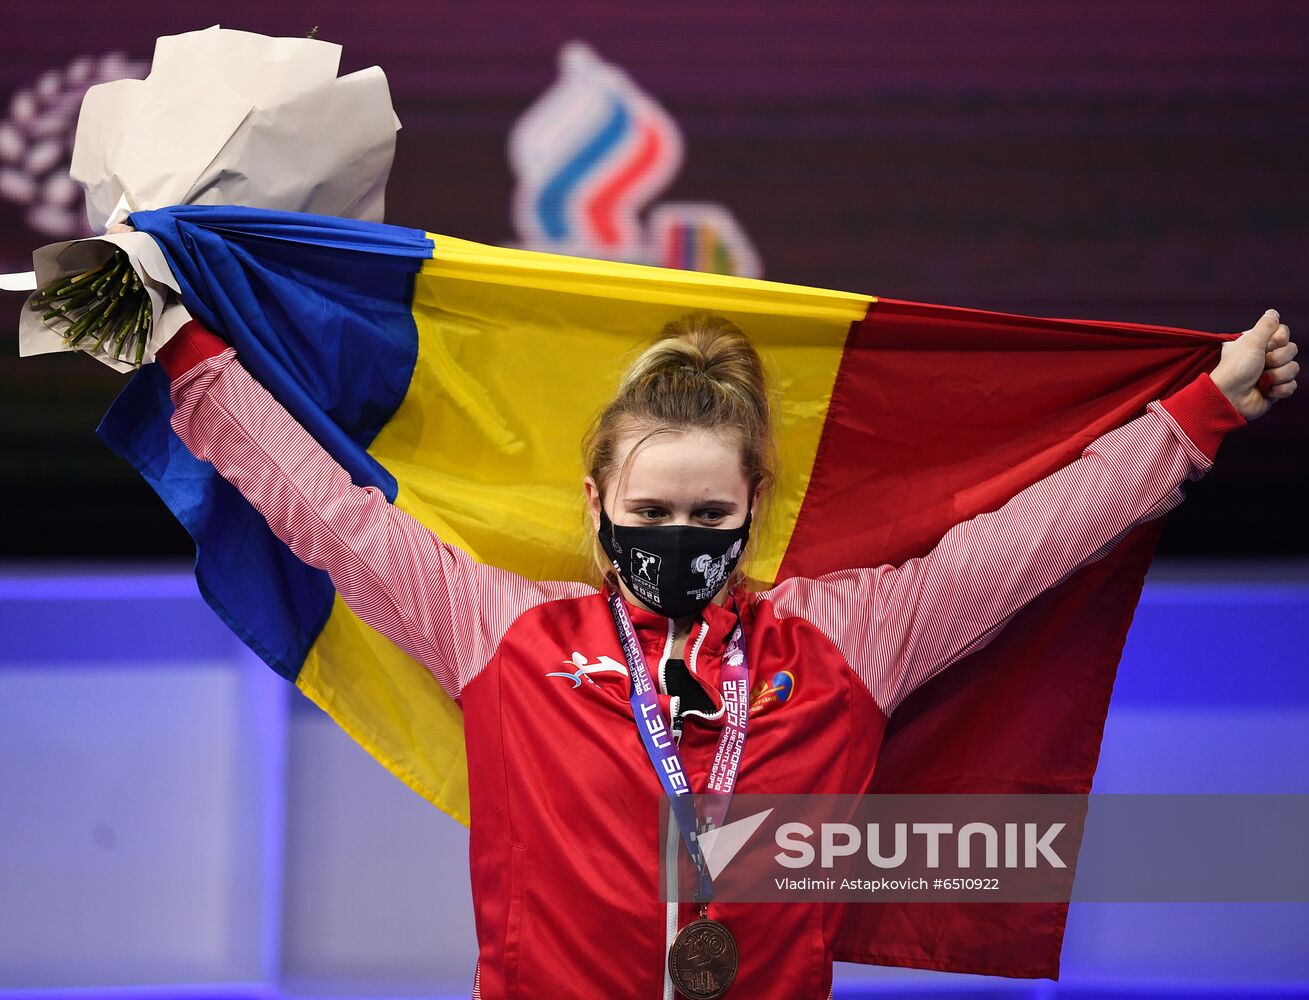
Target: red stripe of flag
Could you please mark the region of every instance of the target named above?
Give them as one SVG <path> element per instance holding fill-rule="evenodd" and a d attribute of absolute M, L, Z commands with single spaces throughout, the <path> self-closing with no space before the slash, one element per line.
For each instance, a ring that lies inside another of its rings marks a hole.
<path fill-rule="evenodd" d="M 838 567 L 901 562 L 930 550 L 950 526 L 1001 505 L 1020 490 L 1077 458 L 1090 441 L 1143 413 L 1148 402 L 1168 395 L 1217 363 L 1222 335 L 1130 324 L 1043 319 L 882 299 L 850 331 L 807 493 L 780 574 L 814 576 Z M 870 793 L 1039 791 L 1084 793 L 1091 787 L 1117 662 L 1164 519 L 1160 517 L 1129 533 L 1110 556 L 1083 569 L 1024 608 L 991 645 L 955 664 L 911 695 L 891 718 Z M 887 904 L 848 907 L 838 942 L 837 959 L 1015 976 L 1057 976 L 1066 904 Z"/>

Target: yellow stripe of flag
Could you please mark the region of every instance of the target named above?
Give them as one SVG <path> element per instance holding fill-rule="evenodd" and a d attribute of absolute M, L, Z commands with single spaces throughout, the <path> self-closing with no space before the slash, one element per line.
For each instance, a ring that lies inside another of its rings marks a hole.
<path fill-rule="evenodd" d="M 400 482 L 396 504 L 477 559 L 538 579 L 590 579 L 589 534 L 582 497 L 581 438 L 612 394 L 625 367 L 669 322 L 692 310 L 707 309 L 739 323 L 759 349 L 773 385 L 780 474 L 749 572 L 761 582 L 774 579 L 803 500 L 848 331 L 866 315 L 873 297 L 751 279 L 509 249 L 434 235 L 435 252 L 415 280 L 413 310 L 419 338 L 418 360 L 406 397 L 369 450 Z M 357 620 L 338 598 L 330 618 L 296 682 L 362 745 L 423 796 L 461 821 L 468 822 L 461 716 L 425 670 Z M 350 690 L 348 704 L 335 692 Z"/>

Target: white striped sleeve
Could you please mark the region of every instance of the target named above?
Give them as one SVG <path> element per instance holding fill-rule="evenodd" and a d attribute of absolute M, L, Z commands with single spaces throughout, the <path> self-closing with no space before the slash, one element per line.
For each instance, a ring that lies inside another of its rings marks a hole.
<path fill-rule="evenodd" d="M 477 562 L 389 502 L 377 488 L 355 486 L 346 472 L 288 412 L 241 365 L 230 348 L 179 375 L 170 388 L 176 408 L 171 426 L 196 457 L 209 461 L 264 516 L 273 532 L 306 564 L 325 570 L 345 602 L 361 619 L 426 665 L 453 699 L 488 662 L 511 623 L 526 610 L 547 601 L 590 593 L 591 588 L 575 583 L 539 583 Z"/>
<path fill-rule="evenodd" d="M 1078 459 L 1018 493 L 997 510 L 978 515 L 949 529 L 931 552 L 901 565 L 839 571 L 813 579 L 790 579 L 759 596 L 772 601 L 780 617 L 801 616 L 815 624 L 835 644 L 887 715 L 914 689 L 957 660 L 987 645 L 1019 609 L 1084 565 L 1104 556 L 1135 526 L 1168 512 L 1184 500 L 1183 482 L 1201 478 L 1213 461 L 1187 437 L 1158 399 L 1150 403 L 1144 415 L 1090 442 Z"/>

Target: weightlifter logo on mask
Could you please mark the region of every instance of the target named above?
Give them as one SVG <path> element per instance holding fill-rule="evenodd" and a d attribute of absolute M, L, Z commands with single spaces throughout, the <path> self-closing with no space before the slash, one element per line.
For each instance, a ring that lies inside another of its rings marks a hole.
<path fill-rule="evenodd" d="M 717 558 L 707 553 L 699 555 L 692 561 L 691 568 L 704 576 L 704 586 L 701 591 L 696 591 L 697 597 L 702 591 L 709 599 L 719 590 L 727 578 L 743 548 L 743 542 L 738 539 L 727 552 Z"/>
<path fill-rule="evenodd" d="M 633 576 L 638 579 L 647 582 L 654 587 L 658 587 L 661 560 L 658 555 L 639 549 L 633 548 L 632 553 Z"/>

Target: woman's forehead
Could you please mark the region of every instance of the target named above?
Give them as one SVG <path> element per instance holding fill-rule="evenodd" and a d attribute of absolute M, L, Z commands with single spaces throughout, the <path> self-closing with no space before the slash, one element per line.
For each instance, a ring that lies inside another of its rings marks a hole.
<path fill-rule="evenodd" d="M 652 436 L 633 434 L 621 441 L 618 449 L 619 475 L 616 485 L 618 498 L 717 500 L 742 501 L 748 493 L 749 484 L 742 467 L 740 448 L 735 434 L 696 430 L 658 433 Z"/>

